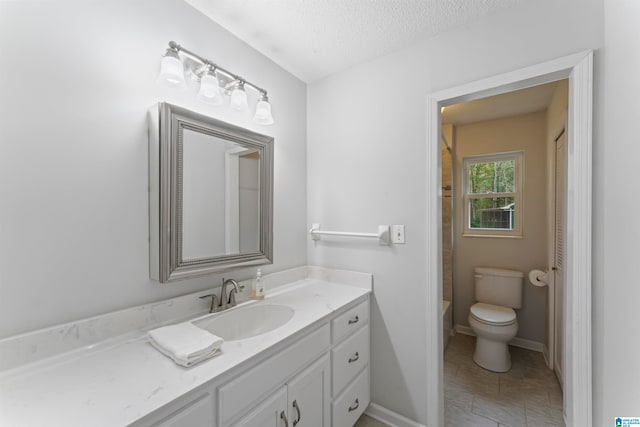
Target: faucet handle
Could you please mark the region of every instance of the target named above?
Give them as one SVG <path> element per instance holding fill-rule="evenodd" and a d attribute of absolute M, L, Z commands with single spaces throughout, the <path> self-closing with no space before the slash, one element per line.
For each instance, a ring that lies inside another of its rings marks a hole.
<path fill-rule="evenodd" d="M 217 299 L 217 295 L 213 294 L 208 294 L 198 297 L 201 299 L 212 298 L 211 300 L 211 304 L 209 310 L 210 314 L 211 313 L 215 312 L 217 308 L 217 303 L 216 305 Z"/>

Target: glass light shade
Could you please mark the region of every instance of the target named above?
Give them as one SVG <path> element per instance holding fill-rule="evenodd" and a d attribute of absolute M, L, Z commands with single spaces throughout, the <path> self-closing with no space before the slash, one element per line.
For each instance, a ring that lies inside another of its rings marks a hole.
<path fill-rule="evenodd" d="M 173 55 L 168 53 L 162 57 L 161 68 L 157 81 L 160 83 L 170 87 L 183 89 L 186 88 L 186 84 L 184 76 L 184 68 L 180 59 Z"/>
<path fill-rule="evenodd" d="M 255 114 L 253 120 L 257 123 L 264 125 L 270 125 L 274 123 L 274 120 L 271 111 L 271 107 L 270 103 L 266 100 L 260 100 L 256 105 L 256 109 Z"/>
<path fill-rule="evenodd" d="M 247 96 L 243 86 L 239 86 L 234 89 L 231 95 L 230 106 L 233 110 L 242 111 L 248 110 Z"/>
<path fill-rule="evenodd" d="M 220 90 L 217 79 L 213 74 L 209 73 L 205 73 L 202 77 L 200 83 L 200 88 L 197 96 L 199 100 L 205 103 L 213 105 L 220 105 L 223 103 L 223 99 Z"/>

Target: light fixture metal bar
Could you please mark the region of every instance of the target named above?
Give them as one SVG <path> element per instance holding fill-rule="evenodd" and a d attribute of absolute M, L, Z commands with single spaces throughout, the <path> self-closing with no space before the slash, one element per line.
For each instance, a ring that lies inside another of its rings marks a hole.
<path fill-rule="evenodd" d="M 182 53 L 199 62 L 205 65 L 209 65 L 213 67 L 215 71 L 220 72 L 235 80 L 235 81 L 244 83 L 245 87 L 249 87 L 265 96 L 267 95 L 267 91 L 261 87 L 256 85 L 237 75 L 220 66 L 213 62 L 185 48 L 174 41 L 169 41 L 169 47 L 173 50 L 177 52 Z"/>

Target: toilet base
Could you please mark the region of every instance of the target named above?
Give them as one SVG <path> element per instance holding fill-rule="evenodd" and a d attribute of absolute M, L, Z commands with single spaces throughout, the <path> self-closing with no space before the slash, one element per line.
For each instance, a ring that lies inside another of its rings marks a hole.
<path fill-rule="evenodd" d="M 511 359 L 507 343 L 505 342 L 493 341 L 477 336 L 475 351 L 473 359 L 476 364 L 485 369 L 495 372 L 506 372 L 510 370 L 511 366 Z"/>

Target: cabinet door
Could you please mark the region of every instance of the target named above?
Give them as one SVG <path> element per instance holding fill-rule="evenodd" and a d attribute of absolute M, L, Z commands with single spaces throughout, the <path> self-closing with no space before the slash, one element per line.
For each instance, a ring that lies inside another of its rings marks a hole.
<path fill-rule="evenodd" d="M 286 390 L 284 386 L 257 407 L 251 411 L 239 421 L 232 425 L 234 427 L 288 427 L 292 424 L 286 420 L 287 395 Z"/>
<path fill-rule="evenodd" d="M 253 408 L 267 396 L 269 392 L 285 385 L 287 379 L 307 366 L 330 347 L 330 326 L 325 324 L 314 331 L 310 332 L 304 337 L 290 344 L 287 348 L 234 378 L 219 388 L 218 397 L 218 414 L 220 427 L 226 427 Z"/>
<path fill-rule="evenodd" d="M 330 427 L 330 365 L 328 355 L 324 355 L 322 358 L 288 382 L 288 405 L 289 423 L 291 427 Z"/>

